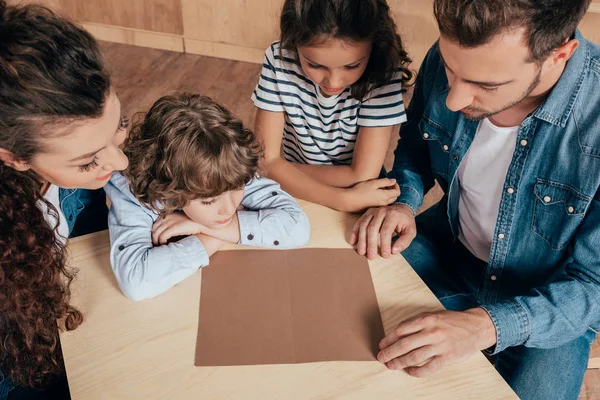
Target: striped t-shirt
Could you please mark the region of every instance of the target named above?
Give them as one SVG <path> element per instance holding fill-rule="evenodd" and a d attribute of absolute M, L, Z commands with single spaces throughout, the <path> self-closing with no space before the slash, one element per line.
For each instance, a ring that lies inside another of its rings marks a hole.
<path fill-rule="evenodd" d="M 282 145 L 283 154 L 288 161 L 306 164 L 347 165 L 351 164 L 359 127 L 381 127 L 397 125 L 407 121 L 402 96 L 400 73 L 397 74 L 389 84 L 375 89 L 368 93 L 364 101 L 355 100 L 350 94 L 350 88 L 346 88 L 341 94 L 329 98 L 322 95 L 317 84 L 313 83 L 304 73 L 301 67 L 296 61 L 296 53 L 284 50 L 280 53 L 280 42 L 275 42 L 267 49 L 260 78 L 252 97 L 255 107 L 272 112 L 285 112 L 285 120 Z"/>

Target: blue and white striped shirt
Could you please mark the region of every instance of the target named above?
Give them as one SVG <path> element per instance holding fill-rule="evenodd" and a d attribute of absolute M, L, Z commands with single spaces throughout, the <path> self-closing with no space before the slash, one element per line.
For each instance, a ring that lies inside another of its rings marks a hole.
<path fill-rule="evenodd" d="M 317 84 L 313 83 L 304 73 L 301 67 L 296 61 L 296 52 L 281 50 L 279 42 L 275 42 L 267 49 L 260 78 L 252 97 L 255 106 L 266 111 L 285 113 L 285 123 L 283 135 L 283 153 L 287 161 L 306 164 L 345 165 L 351 164 L 359 127 L 381 127 L 397 125 L 407 121 L 402 97 L 401 74 L 397 74 L 388 85 L 371 90 L 364 101 L 354 100 L 348 87 L 338 96 L 326 97 L 322 95 Z"/>

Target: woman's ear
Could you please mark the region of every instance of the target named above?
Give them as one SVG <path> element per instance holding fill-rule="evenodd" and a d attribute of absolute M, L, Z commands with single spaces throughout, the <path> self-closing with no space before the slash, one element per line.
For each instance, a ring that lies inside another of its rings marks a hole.
<path fill-rule="evenodd" d="M 30 169 L 30 166 L 26 162 L 21 160 L 15 155 L 11 152 L 5 149 L 0 148 L 0 160 L 6 165 L 18 171 L 22 172 Z"/>

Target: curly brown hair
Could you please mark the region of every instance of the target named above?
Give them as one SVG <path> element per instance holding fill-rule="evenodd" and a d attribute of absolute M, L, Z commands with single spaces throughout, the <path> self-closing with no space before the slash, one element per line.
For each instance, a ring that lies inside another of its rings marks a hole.
<path fill-rule="evenodd" d="M 129 167 L 124 173 L 129 180 L 132 192 L 143 205 L 158 212 L 171 212 L 182 208 L 193 199 L 214 197 L 228 191 L 240 189 L 257 175 L 263 150 L 252 131 L 244 127 L 241 121 L 235 117 L 226 109 L 205 96 L 187 93 L 160 98 L 143 118 L 137 113 L 132 129 L 124 147 L 124 153 L 129 157 Z"/>
<path fill-rule="evenodd" d="M 299 46 L 308 44 L 321 37 L 358 41 L 372 41 L 372 48 L 367 67 L 360 79 L 351 86 L 351 94 L 355 99 L 363 100 L 372 89 L 388 84 L 396 73 L 400 71 L 402 86 L 409 86 L 413 84 L 414 73 L 408 68 L 411 61 L 401 39 L 386 0 L 285 0 L 280 18 L 281 48 L 295 52 Z"/>
<path fill-rule="evenodd" d="M 57 217 L 57 211 L 42 195 L 43 181 L 32 171 L 20 172 L 0 162 L 0 371 L 18 386 L 40 387 L 53 375 L 61 373 L 62 363 L 58 329 L 74 330 L 83 320 L 81 313 L 69 304 L 70 286 L 74 273 L 67 266 L 64 246 L 46 220 L 38 204 L 45 203 L 50 213 Z M 0 0 L 0 147 L 26 163 L 45 150 L 46 140 L 60 134 L 53 126 L 66 126 L 77 120 L 100 117 L 110 90 L 110 81 L 95 41 L 85 30 L 39 5 L 7 6 L 4 0 Z"/>

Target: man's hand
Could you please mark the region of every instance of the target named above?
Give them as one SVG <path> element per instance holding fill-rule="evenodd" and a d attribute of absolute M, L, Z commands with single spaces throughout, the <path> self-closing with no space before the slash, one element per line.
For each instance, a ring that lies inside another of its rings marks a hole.
<path fill-rule="evenodd" d="M 496 332 L 494 324 L 485 310 L 481 308 L 476 308 L 461 312 L 445 311 L 423 314 L 402 322 L 379 343 L 380 350 L 377 359 L 393 370 L 404 370 L 410 375 L 416 377 L 424 377 L 440 370 L 442 367 L 464 361 L 477 352 L 493 346 L 496 342 Z"/>
<path fill-rule="evenodd" d="M 398 254 L 407 248 L 416 236 L 416 227 L 415 218 L 412 210 L 408 206 L 400 204 L 397 204 L 388 206 L 368 209 L 365 214 L 358 219 L 353 228 L 349 241 L 357 250 L 358 254 L 362 255 L 366 254 L 369 259 L 374 259 L 377 255 L 378 247 L 380 247 L 382 257 L 386 258 L 393 254 Z M 392 238 L 394 234 L 398 234 L 399 238 L 392 244 Z"/>

